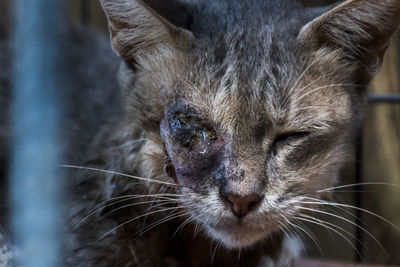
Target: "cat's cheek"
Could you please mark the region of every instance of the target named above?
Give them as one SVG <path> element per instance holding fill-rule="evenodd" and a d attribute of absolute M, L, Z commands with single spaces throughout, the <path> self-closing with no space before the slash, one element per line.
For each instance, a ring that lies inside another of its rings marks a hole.
<path fill-rule="evenodd" d="M 171 161 L 173 169 L 173 172 L 169 172 L 175 175 L 175 178 L 180 185 L 187 187 L 191 189 L 196 192 L 201 192 L 208 188 L 209 182 L 215 177 L 215 173 L 220 167 L 223 161 L 223 157 L 219 154 L 208 155 L 207 157 L 200 156 L 197 154 L 191 155 L 190 153 L 185 155 L 181 154 L 177 154 L 178 158 L 172 158 Z"/>
<path fill-rule="evenodd" d="M 197 192 L 207 190 L 209 182 L 215 178 L 217 170 L 220 170 L 225 158 L 226 138 L 218 137 L 213 143 L 203 143 L 190 147 L 183 147 L 172 135 L 167 120 L 163 120 L 160 129 L 160 134 L 164 144 L 164 170 L 167 175 L 174 179 L 176 183 Z"/>
<path fill-rule="evenodd" d="M 216 176 L 216 172 L 221 169 L 221 167 L 224 163 L 224 153 L 219 149 L 209 150 L 205 153 L 198 153 L 198 151 L 192 150 L 185 148 L 181 148 L 174 142 L 170 139 L 165 142 L 165 154 L 166 160 L 164 163 L 164 169 L 169 176 L 173 178 L 175 182 L 196 192 L 200 192 L 205 190 L 210 186 L 208 185 Z"/>

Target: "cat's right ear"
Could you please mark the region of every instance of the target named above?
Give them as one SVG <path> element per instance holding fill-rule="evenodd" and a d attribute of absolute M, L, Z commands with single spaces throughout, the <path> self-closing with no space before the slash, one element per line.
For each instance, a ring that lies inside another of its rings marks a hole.
<path fill-rule="evenodd" d="M 178 0 L 169 1 L 167 6 L 164 1 L 154 0 L 156 1 L 149 0 L 145 1 L 139 0 L 100 0 L 108 21 L 112 44 L 113 48 L 128 65 L 133 65 L 137 63 L 139 58 L 142 59 L 150 56 L 155 55 L 166 48 L 171 49 L 186 49 L 190 47 L 194 38 L 190 31 L 184 29 L 187 14 L 175 14 L 171 13 L 173 3 L 181 5 L 178 8 L 182 10 L 183 5 L 178 3 Z"/>
<path fill-rule="evenodd" d="M 390 39 L 398 27 L 400 22 L 400 0 L 348 0 L 304 26 L 299 35 L 298 39 L 308 46 L 308 49 L 323 55 L 322 51 L 331 52 L 336 52 L 336 57 L 356 67 L 356 71 L 364 70 L 364 74 L 371 76 L 377 73 L 382 62 L 383 55 L 389 44 Z"/>

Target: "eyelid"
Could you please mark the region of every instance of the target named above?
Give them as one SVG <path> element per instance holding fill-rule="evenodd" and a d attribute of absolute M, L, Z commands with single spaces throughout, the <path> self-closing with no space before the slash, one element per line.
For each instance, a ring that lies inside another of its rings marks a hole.
<path fill-rule="evenodd" d="M 297 132 L 291 132 L 279 134 L 275 139 L 274 143 L 277 143 L 285 141 L 291 141 L 287 139 L 300 139 L 305 137 L 309 135 L 311 133 L 309 132 L 304 131 L 301 131 Z"/>
<path fill-rule="evenodd" d="M 278 134 L 278 135 L 275 139 L 275 140 L 289 138 L 289 137 L 300 138 L 304 137 L 310 134 L 310 132 L 301 131 L 299 132 L 290 132 Z"/>

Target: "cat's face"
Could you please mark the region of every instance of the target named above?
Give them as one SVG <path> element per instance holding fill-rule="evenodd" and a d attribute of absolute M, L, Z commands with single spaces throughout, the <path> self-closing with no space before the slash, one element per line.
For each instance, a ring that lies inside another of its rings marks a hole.
<path fill-rule="evenodd" d="M 279 23 L 286 23 L 278 15 L 274 24 L 260 24 L 257 30 L 250 24 L 225 27 L 223 31 L 213 35 L 200 30 L 191 32 L 174 26 L 153 14 L 148 7 L 139 1 L 115 0 L 104 0 L 103 5 L 109 18 L 114 47 L 125 60 L 123 77 L 130 114 L 137 119 L 148 134 L 150 142 L 164 152 L 164 169 L 179 185 L 183 196 L 180 202 L 196 223 L 200 224 L 211 237 L 222 242 L 225 246 L 238 248 L 249 246 L 287 225 L 301 213 L 306 213 L 311 198 L 321 198 L 322 191 L 335 183 L 339 166 L 345 158 L 346 149 L 360 121 L 366 86 L 379 64 L 389 38 L 397 26 L 400 4 L 394 0 L 386 0 L 379 4 L 367 0 L 349 1 L 306 25 L 303 18 L 290 22 L 285 37 L 279 37 Z M 372 25 L 367 20 L 372 15 L 379 17 L 381 24 Z M 350 32 L 350 22 L 359 25 Z M 140 10 L 142 18 L 134 18 Z M 250 1 L 256 4 L 263 1 Z M 348 35 L 342 40 L 342 34 Z"/>
<path fill-rule="evenodd" d="M 335 181 L 339 165 L 344 160 L 347 143 L 358 120 L 353 114 L 352 96 L 345 90 L 357 90 L 353 87 L 340 86 L 344 81 L 325 78 L 318 79 L 318 67 L 311 66 L 299 81 L 302 71 L 313 62 L 302 61 L 298 52 L 289 52 L 281 57 L 296 59 L 292 61 L 304 66 L 297 68 L 283 65 L 294 79 L 284 80 L 285 75 L 274 74 L 269 57 L 249 62 L 248 77 L 242 74 L 240 68 L 242 62 L 226 59 L 224 70 L 206 64 L 199 57 L 206 48 L 197 48 L 193 56 L 188 58 L 190 69 L 175 74 L 178 78 L 162 82 L 169 92 L 160 126 L 162 140 L 165 147 L 167 173 L 183 186 L 184 197 L 182 201 L 193 218 L 199 223 L 216 239 L 231 247 L 241 247 L 250 245 L 286 224 L 301 210 L 305 197 L 319 197 L 318 190 L 332 186 Z M 257 51 L 247 51 L 248 57 Z"/>

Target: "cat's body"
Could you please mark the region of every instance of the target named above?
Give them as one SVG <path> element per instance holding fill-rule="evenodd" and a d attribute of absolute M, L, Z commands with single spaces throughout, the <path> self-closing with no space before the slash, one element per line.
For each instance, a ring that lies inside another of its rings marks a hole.
<path fill-rule="evenodd" d="M 88 61 L 82 68 L 90 67 L 92 74 L 78 73 L 72 75 L 88 81 L 83 96 L 79 86 L 69 86 L 77 107 L 90 102 L 86 112 L 78 109 L 70 114 L 71 124 L 67 123 L 66 139 L 72 140 L 72 149 L 66 149 L 65 163 L 85 167 L 81 169 L 69 166 L 71 204 L 67 230 L 67 254 L 65 264 L 77 266 L 287 266 L 298 253 L 295 241 L 290 239 L 284 229 L 294 220 L 313 220 L 305 213 L 323 194 L 322 190 L 333 185 L 349 144 L 361 120 L 368 82 L 378 68 L 389 38 L 398 25 L 400 6 L 397 0 L 374 1 L 353 0 L 320 17 L 327 10 L 304 8 L 296 2 L 288 0 L 231 0 L 178 2 L 123 0 L 101 0 L 109 20 L 113 47 L 123 60 L 119 76 L 122 92 L 109 75 L 115 64 L 107 65 L 108 55 L 100 62 Z M 81 58 L 96 58 L 109 54 L 102 49 L 82 50 Z M 106 80 L 93 85 L 90 81 L 101 76 Z M 372 24 L 371 18 L 378 20 Z"/>

